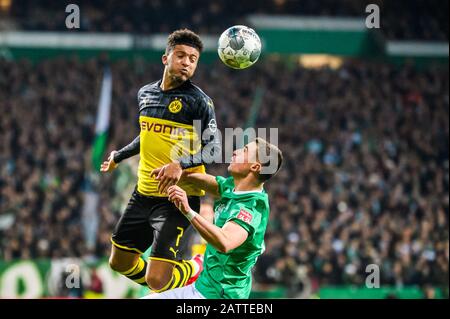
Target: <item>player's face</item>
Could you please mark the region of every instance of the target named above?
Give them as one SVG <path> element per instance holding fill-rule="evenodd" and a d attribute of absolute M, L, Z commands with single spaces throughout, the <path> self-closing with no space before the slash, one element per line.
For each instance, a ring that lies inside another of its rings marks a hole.
<path fill-rule="evenodd" d="M 235 175 L 245 176 L 251 171 L 257 171 L 260 165 L 257 161 L 257 146 L 256 142 L 252 142 L 239 149 L 234 151 L 232 157 L 231 162 L 227 170 Z"/>
<path fill-rule="evenodd" d="M 197 67 L 199 56 L 199 51 L 195 48 L 185 45 L 176 45 L 168 54 L 163 56 L 163 62 L 167 68 L 168 74 L 171 78 L 177 82 L 183 82 L 191 78 L 194 74 Z"/>

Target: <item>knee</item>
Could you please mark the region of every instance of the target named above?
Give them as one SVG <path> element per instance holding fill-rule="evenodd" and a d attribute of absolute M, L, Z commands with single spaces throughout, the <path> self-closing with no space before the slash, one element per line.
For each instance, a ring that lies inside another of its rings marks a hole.
<path fill-rule="evenodd" d="M 117 271 L 121 271 L 119 270 L 120 266 L 119 263 L 116 258 L 113 258 L 113 256 L 110 256 L 109 261 L 109 265 L 112 270 Z"/>
<path fill-rule="evenodd" d="M 168 281 L 160 276 L 156 276 L 152 274 L 148 274 L 146 277 L 146 282 L 149 287 L 153 290 L 160 290 L 165 287 L 168 283 Z"/>
<path fill-rule="evenodd" d="M 115 256 L 110 256 L 109 261 L 109 265 L 111 269 L 117 272 L 124 272 L 130 269 L 130 268 L 134 265 L 125 263 L 118 258 L 114 257 Z"/>

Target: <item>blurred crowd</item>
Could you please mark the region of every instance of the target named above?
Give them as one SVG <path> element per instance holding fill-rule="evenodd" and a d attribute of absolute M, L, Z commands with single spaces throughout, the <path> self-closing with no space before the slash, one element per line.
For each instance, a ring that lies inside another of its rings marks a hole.
<path fill-rule="evenodd" d="M 93 97 L 97 94 L 96 80 L 101 74 L 95 63 L 80 64 L 79 62 L 57 59 L 34 65 L 25 60 L 18 62 L 0 61 L 0 164 L 0 211 L 3 222 L 0 230 L 1 249 L 0 258 L 7 260 L 18 258 L 53 257 L 73 256 L 86 253 L 79 223 L 83 197 L 82 195 L 85 167 L 85 156 L 92 139 L 92 129 L 95 118 L 96 101 Z"/>
<path fill-rule="evenodd" d="M 390 39 L 415 40 L 429 40 L 448 41 L 448 19 L 447 14 L 449 5 L 447 0 L 410 0 L 406 2 L 383 0 L 279 0 L 244 1 L 237 4 L 231 1 L 187 0 L 175 0 L 171 1 L 153 0 L 106 1 L 94 0 L 80 0 L 73 2 L 80 7 L 81 15 L 81 22 L 80 31 L 103 32 L 160 33 L 167 33 L 184 26 L 203 34 L 210 33 L 220 33 L 231 25 L 238 24 L 247 24 L 245 17 L 250 14 L 300 15 L 307 16 L 336 16 L 365 17 L 367 14 L 365 10 L 367 5 L 373 3 L 379 5 L 381 13 L 381 25 L 383 33 Z M 44 0 L 31 1 L 23 0 L 14 0 L 8 14 L 17 25 L 18 29 L 33 30 L 67 31 L 65 21 L 67 14 L 65 10 L 67 2 Z"/>
<path fill-rule="evenodd" d="M 381 284 L 400 286 L 411 285 L 440 284 L 448 288 L 449 239 L 448 234 L 449 195 L 448 138 L 449 131 L 448 114 L 448 70 L 435 68 L 419 71 L 407 65 L 399 69 L 388 65 L 354 62 L 335 70 L 284 69 L 279 65 L 266 65 L 259 78 L 265 79 L 267 90 L 261 115 L 256 126 L 278 127 L 280 131 L 279 142 L 281 149 L 285 151 L 285 168 L 275 180 L 267 185 L 272 199 L 272 214 L 267 240 L 267 252 L 260 260 L 257 272 L 261 281 L 303 285 L 302 277 L 313 278 L 312 285 L 364 284 L 368 273 L 367 265 L 374 264 L 380 268 Z M 291 281 L 294 273 L 298 278 L 298 283 Z"/>
<path fill-rule="evenodd" d="M 338 69 L 307 69 L 273 59 L 263 60 L 248 70 L 236 72 L 219 63 L 209 67 L 200 65 L 194 80 L 214 100 L 219 127 L 245 127 L 256 88 L 264 93 L 255 127 L 279 128 L 278 142 L 285 155 L 284 168 L 266 187 L 271 201 L 271 215 L 266 237 L 266 251 L 259 260 L 254 274 L 256 283 L 264 285 L 283 284 L 296 291 L 307 283 L 313 288 L 324 285 L 364 284 L 367 264 L 377 264 L 380 270 L 381 283 L 398 286 L 416 284 L 448 285 L 449 240 L 448 235 L 449 194 L 448 137 L 449 84 L 448 69 L 433 67 L 421 70 L 407 64 L 401 67 L 374 62 L 348 61 Z M 102 175 L 100 181 L 99 227 L 95 247 L 85 245 L 82 223 L 83 192 L 86 188 L 85 172 L 90 170 L 91 148 L 104 58 L 81 61 L 76 58 L 56 58 L 33 64 L 26 61 L 0 60 L 0 259 L 8 261 L 19 258 L 98 256 L 109 256 L 111 231 L 123 210 L 113 202 L 123 190 L 117 187 L 117 174 Z M 126 145 L 138 134 L 136 93 L 138 88 L 161 77 L 163 66 L 136 59 L 131 61 L 119 60 L 112 63 L 113 91 L 110 138 L 108 152 Z M 226 174 L 225 165 L 215 165 L 208 170 L 214 174 Z"/>

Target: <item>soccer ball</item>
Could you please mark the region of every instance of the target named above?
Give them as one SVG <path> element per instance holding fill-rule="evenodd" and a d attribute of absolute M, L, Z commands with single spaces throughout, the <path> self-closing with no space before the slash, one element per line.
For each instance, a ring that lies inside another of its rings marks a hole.
<path fill-rule="evenodd" d="M 259 37 L 254 30 L 246 26 L 241 25 L 237 25 L 229 28 L 222 33 L 218 42 L 218 54 L 223 63 L 228 66 L 235 69 L 244 69 L 249 67 L 257 61 L 261 52 L 261 42 Z"/>

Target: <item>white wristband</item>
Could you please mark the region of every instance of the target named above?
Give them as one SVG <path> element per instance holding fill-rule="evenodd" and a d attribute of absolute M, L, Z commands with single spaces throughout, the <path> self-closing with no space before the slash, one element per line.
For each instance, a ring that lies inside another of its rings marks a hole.
<path fill-rule="evenodd" d="M 190 223 L 194 217 L 195 218 L 198 214 L 198 213 L 191 209 L 186 215 L 185 213 L 185 217 L 189 220 Z"/>

